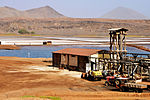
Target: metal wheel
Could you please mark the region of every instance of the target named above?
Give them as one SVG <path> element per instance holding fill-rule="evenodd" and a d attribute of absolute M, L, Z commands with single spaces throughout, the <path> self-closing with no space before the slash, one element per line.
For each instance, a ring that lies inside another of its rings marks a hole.
<path fill-rule="evenodd" d="M 85 79 L 87 79 L 87 74 L 85 74 Z"/>
<path fill-rule="evenodd" d="M 137 93 L 138 93 L 138 89 L 134 89 L 134 92 Z"/>
<path fill-rule="evenodd" d="M 139 89 L 138 93 L 142 93 L 144 91 L 141 89 Z"/>
<path fill-rule="evenodd" d="M 118 88 L 120 89 L 120 92 L 125 92 L 125 88 L 123 87 Z"/>
<path fill-rule="evenodd" d="M 134 92 L 138 93 L 142 93 L 144 91 L 141 89 L 135 89 Z"/>
<path fill-rule="evenodd" d="M 83 78 L 83 74 L 81 74 L 81 78 Z"/>
<path fill-rule="evenodd" d="M 89 74 L 87 78 L 90 82 L 92 79 L 91 74 L 90 76 Z"/>
<path fill-rule="evenodd" d="M 101 81 L 101 78 L 97 79 L 100 81 Z"/>
<path fill-rule="evenodd" d="M 106 88 L 107 86 L 108 88 L 109 84 L 106 80 L 105 85 Z"/>
<path fill-rule="evenodd" d="M 120 86 L 121 82 L 118 80 L 116 80 L 115 83 L 117 86 Z"/>

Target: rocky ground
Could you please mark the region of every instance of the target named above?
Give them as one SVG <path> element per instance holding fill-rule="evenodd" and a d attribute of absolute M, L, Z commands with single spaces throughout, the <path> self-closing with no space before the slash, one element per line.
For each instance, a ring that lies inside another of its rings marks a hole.
<path fill-rule="evenodd" d="M 47 98 L 50 98 L 54 100 L 60 100 L 58 99 L 67 100 L 89 100 L 110 99 L 112 100 L 117 99 L 121 100 L 124 99 L 129 100 L 127 99 L 133 100 L 131 99 L 145 100 L 149 100 L 150 98 L 150 93 L 146 91 L 143 93 L 139 93 L 127 92 L 123 93 L 118 91 L 118 90 L 111 88 L 105 88 L 104 85 L 104 81 L 106 80 L 98 81 L 93 81 L 95 82 L 85 80 L 80 78 L 80 72 L 76 72 L 64 70 L 60 70 L 51 66 L 51 59 L 49 58 L 27 58 L 7 57 L 0 57 L 0 100 L 50 100 Z"/>
<path fill-rule="evenodd" d="M 150 32 L 150 20 L 120 20 L 106 19 L 94 18 L 89 19 L 75 18 L 50 18 L 40 19 L 22 18 L 1 18 L 0 21 L 0 33 L 6 34 L 11 33 L 15 33 L 16 35 L 20 29 L 24 29 L 28 31 L 29 32 L 34 32 L 34 34 L 46 35 L 53 36 L 62 36 L 79 37 L 86 36 L 91 37 L 104 36 L 108 36 L 109 31 L 107 30 L 111 28 L 116 28 L 121 27 L 129 29 L 129 35 L 148 36 L 149 36 Z"/>

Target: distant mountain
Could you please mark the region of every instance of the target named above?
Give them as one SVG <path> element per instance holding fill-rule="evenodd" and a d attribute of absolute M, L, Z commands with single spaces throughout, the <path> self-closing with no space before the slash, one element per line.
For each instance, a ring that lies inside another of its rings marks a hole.
<path fill-rule="evenodd" d="M 25 16 L 27 14 L 24 12 L 20 11 L 13 8 L 11 8 L 6 6 L 4 7 L 0 7 L 0 18 L 11 17 L 16 17 Z"/>
<path fill-rule="evenodd" d="M 24 11 L 21 11 L 10 7 L 4 6 L 6 7 L 0 7 L 0 18 L 11 17 L 19 17 L 23 18 L 21 17 L 28 18 L 52 18 L 65 17 L 65 16 L 59 13 L 55 10 L 52 8 L 48 6 L 37 8 Z"/>
<path fill-rule="evenodd" d="M 116 19 L 149 19 L 149 18 L 138 12 L 134 10 L 127 8 L 123 7 L 119 7 L 107 13 L 102 16 L 101 17 L 101 18 Z"/>
<path fill-rule="evenodd" d="M 40 17 L 45 18 L 54 18 L 59 17 L 63 17 L 65 16 L 61 14 L 56 11 L 52 8 L 48 6 L 44 6 L 46 7 L 42 7 L 29 10 L 25 11 L 30 15 L 30 17 L 36 18 L 34 17 L 38 18 L 42 18 Z"/>

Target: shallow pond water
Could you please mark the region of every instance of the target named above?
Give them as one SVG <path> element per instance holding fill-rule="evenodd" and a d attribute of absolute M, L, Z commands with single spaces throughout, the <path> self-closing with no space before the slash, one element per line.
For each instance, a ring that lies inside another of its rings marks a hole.
<path fill-rule="evenodd" d="M 109 50 L 109 47 L 108 46 L 94 45 L 72 45 L 74 46 L 68 45 L 70 46 L 24 46 L 20 47 L 23 49 L 19 50 L 0 50 L 0 56 L 12 56 L 17 57 L 32 58 L 51 58 L 52 56 L 52 52 L 55 51 L 60 50 L 66 48 L 83 48 L 94 49 L 98 49 Z M 127 47 L 127 51 L 130 53 L 139 53 L 146 54 L 150 54 L 150 52 L 148 52 L 141 50 L 131 47 Z"/>

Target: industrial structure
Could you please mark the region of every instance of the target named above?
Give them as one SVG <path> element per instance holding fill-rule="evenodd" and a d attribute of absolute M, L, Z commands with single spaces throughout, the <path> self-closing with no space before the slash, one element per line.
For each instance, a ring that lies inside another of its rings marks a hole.
<path fill-rule="evenodd" d="M 136 76 L 143 77 L 141 76 L 145 75 L 146 79 L 150 78 L 150 54 L 144 54 L 132 53 L 128 53 L 126 49 L 126 37 L 128 29 L 122 28 L 116 28 L 112 29 L 109 29 L 110 33 L 109 32 L 110 38 L 110 51 L 104 50 L 86 49 L 72 48 L 68 48 L 61 50 L 53 52 L 53 65 L 59 67 L 65 67 L 69 69 L 72 69 L 84 72 L 86 72 L 89 70 L 97 70 L 113 72 L 113 73 L 118 72 L 121 74 L 119 75 L 125 75 L 133 79 L 134 78 L 139 78 Z"/>
<path fill-rule="evenodd" d="M 110 52 L 114 54 L 111 56 L 111 59 L 115 59 L 119 60 L 120 59 L 121 61 L 123 56 L 122 53 L 127 53 L 126 46 L 126 37 L 127 33 L 125 33 L 129 30 L 122 28 L 117 28 L 113 29 L 109 29 L 110 33 L 109 32 L 110 36 Z M 116 54 L 116 58 L 115 56 Z"/>
<path fill-rule="evenodd" d="M 114 29 L 109 29 L 110 33 L 110 51 L 106 53 L 110 55 L 109 56 L 104 58 L 101 58 L 100 56 L 96 58 L 93 57 L 92 59 L 98 59 L 98 62 L 94 62 L 97 63 L 101 63 L 102 66 L 103 64 L 103 71 L 105 70 L 114 72 L 116 71 L 123 75 L 123 74 L 129 77 L 130 77 L 134 78 L 138 76 L 142 77 L 142 75 L 146 75 L 148 77 L 149 74 L 149 80 L 150 78 L 150 54 L 144 54 L 132 53 L 128 53 L 126 49 L 126 39 L 127 31 L 129 30 L 122 28 L 116 28 Z M 105 52 L 104 55 L 106 54 Z"/>
<path fill-rule="evenodd" d="M 106 50 L 102 51 L 104 50 L 90 49 L 74 48 L 68 48 L 64 49 L 53 52 L 53 66 L 64 68 L 70 69 L 71 70 L 75 70 L 83 72 L 87 71 L 86 70 L 86 64 L 89 64 L 90 62 L 91 68 L 91 69 L 95 69 L 96 63 L 94 63 L 96 59 L 92 59 L 94 60 L 93 63 L 91 58 L 91 60 L 88 58 L 93 57 L 98 57 L 98 53 L 103 52 L 107 51 Z"/>

